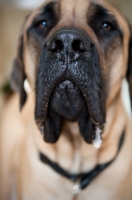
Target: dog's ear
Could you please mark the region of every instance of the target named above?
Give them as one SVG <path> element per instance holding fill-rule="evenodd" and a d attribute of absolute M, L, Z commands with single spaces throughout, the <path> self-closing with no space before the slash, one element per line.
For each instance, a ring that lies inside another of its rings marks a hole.
<path fill-rule="evenodd" d="M 24 53 L 23 50 L 23 32 L 22 30 L 18 40 L 17 54 L 15 59 L 13 63 L 13 67 L 10 79 L 11 89 L 12 87 L 13 91 L 21 93 L 20 94 L 20 110 L 21 110 L 26 101 L 27 97 L 27 95 L 24 89 L 24 80 L 26 79 L 26 75 L 24 71 L 25 66 L 24 68 L 23 53 Z"/>
<path fill-rule="evenodd" d="M 129 85 L 130 96 L 131 102 L 131 109 L 132 107 L 132 27 L 130 27 L 131 35 L 129 43 L 129 47 L 128 62 L 127 77 L 127 78 Z"/>

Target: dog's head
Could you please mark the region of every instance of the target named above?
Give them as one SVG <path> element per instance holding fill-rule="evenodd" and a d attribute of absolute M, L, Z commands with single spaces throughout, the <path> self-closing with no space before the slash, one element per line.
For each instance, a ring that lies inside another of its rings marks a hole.
<path fill-rule="evenodd" d="M 102 1 L 86 0 L 71 1 L 71 0 L 52 0 L 43 2 L 45 3 L 28 16 L 22 29 L 19 41 L 17 58 L 14 63 L 14 68 L 11 79 L 12 84 L 15 89 L 20 92 L 20 103 L 22 107 L 26 101 L 27 95 L 23 88 L 24 79 L 28 79 L 31 88 L 35 90 L 36 97 L 35 114 L 35 120 L 40 130 L 44 135 L 44 140 L 51 143 L 56 142 L 60 135 L 63 121 L 65 119 L 72 121 L 78 121 L 81 133 L 86 142 L 91 143 L 95 136 L 95 131 L 97 127 L 103 130 L 106 118 L 106 110 L 116 99 L 120 92 L 122 79 L 127 75 L 128 81 L 132 83 L 132 63 L 130 58 L 128 62 L 129 53 L 129 48 L 131 51 L 130 27 L 126 21 L 116 10 L 106 3 Z"/>

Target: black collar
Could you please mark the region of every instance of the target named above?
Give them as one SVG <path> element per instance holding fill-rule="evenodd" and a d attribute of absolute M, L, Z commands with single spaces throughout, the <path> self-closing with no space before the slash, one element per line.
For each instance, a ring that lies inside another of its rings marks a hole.
<path fill-rule="evenodd" d="M 71 180 L 71 181 L 75 182 L 79 180 L 80 180 L 79 187 L 81 189 L 83 189 L 90 184 L 91 181 L 95 178 L 104 170 L 111 164 L 112 164 L 114 160 L 115 160 L 119 153 L 123 145 L 124 141 L 124 132 L 123 132 L 119 140 L 118 144 L 118 148 L 116 154 L 113 159 L 112 159 L 106 163 L 102 164 L 100 164 L 96 165 L 94 169 L 90 171 L 82 173 L 76 174 L 74 173 L 72 174 L 68 172 L 59 165 L 56 163 L 50 160 L 47 156 L 40 152 L 39 153 L 39 157 L 42 162 L 48 165 L 55 171 L 66 178 Z"/>

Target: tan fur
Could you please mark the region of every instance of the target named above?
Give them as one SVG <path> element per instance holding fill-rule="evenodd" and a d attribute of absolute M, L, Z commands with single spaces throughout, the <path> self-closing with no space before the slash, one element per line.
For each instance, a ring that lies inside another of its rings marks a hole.
<path fill-rule="evenodd" d="M 93 30 L 87 25 L 86 18 L 87 11 L 92 1 L 84 0 L 60 0 L 60 7 L 61 11 L 59 23 L 51 30 L 48 36 L 49 37 L 57 30 L 65 26 L 77 27 L 83 29 L 92 39 L 98 50 L 100 57 L 100 62 L 103 63 L 101 71 L 104 76 L 110 75 L 109 92 L 109 97 L 106 106 L 106 121 L 105 130 L 103 134 L 103 143 L 101 148 L 97 150 L 91 145 L 85 143 L 79 133 L 78 123 L 65 121 L 59 141 L 55 144 L 48 144 L 44 142 L 34 120 L 35 94 L 34 90 L 35 86 L 36 66 L 38 54 L 33 51 L 33 47 L 29 43 L 26 31 L 32 22 L 33 19 L 44 5 L 46 5 L 48 1 L 34 11 L 28 18 L 24 26 L 23 32 L 24 38 L 24 59 L 25 69 L 32 91 L 28 95 L 28 99 L 21 113 L 19 111 L 19 95 L 13 95 L 7 104 L 3 114 L 0 131 L 0 152 L 1 156 L 0 167 L 0 200 L 54 200 L 63 200 L 61 199 L 71 200 L 72 196 L 71 192 L 74 184 L 70 181 L 62 177 L 50 168 L 39 161 L 38 155 L 38 151 L 45 153 L 49 158 L 58 163 L 65 169 L 71 172 L 77 173 L 87 171 L 93 169 L 97 164 L 104 163 L 113 158 L 117 151 L 118 142 L 124 128 L 125 128 L 125 142 L 117 158 L 111 166 L 102 173 L 84 190 L 80 192 L 78 199 L 83 200 L 89 199 L 92 200 L 132 200 L 132 192 L 131 188 L 132 184 L 132 129 L 131 120 L 127 115 L 121 99 L 121 83 L 126 74 L 128 57 L 128 45 L 130 37 L 130 33 L 128 25 L 125 19 L 112 7 L 103 1 L 99 1 L 95 0 L 94 2 L 100 4 L 109 9 L 116 18 L 124 35 L 123 40 L 123 49 L 121 46 L 112 53 L 105 59 L 101 50 L 99 42 Z M 34 58 L 31 57 L 34 53 Z"/>

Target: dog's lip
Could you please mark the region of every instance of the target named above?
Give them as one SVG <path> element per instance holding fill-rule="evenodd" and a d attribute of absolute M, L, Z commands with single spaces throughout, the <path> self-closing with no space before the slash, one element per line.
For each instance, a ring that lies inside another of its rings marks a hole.
<path fill-rule="evenodd" d="M 42 119 L 40 118 L 35 118 L 38 128 L 41 130 L 41 126 L 43 122 L 44 123 L 46 119 L 48 109 L 50 98 L 54 90 L 57 89 L 57 91 L 61 92 L 60 91 L 59 87 L 58 89 L 59 84 L 65 81 L 69 81 L 73 83 L 75 86 L 76 92 L 78 92 L 80 90 L 81 91 L 77 85 L 78 84 L 76 84 L 72 81 L 69 79 L 64 79 L 62 78 L 57 84 L 53 85 L 53 86 L 50 92 L 47 96 L 45 106 L 43 108 L 43 118 Z M 84 99 L 86 100 L 85 97 Z"/>
<path fill-rule="evenodd" d="M 51 95 L 54 90 L 56 86 L 57 85 L 59 84 L 59 80 L 57 84 L 55 84 L 53 84 L 51 88 L 50 86 L 50 90 L 49 90 L 47 95 L 46 96 L 46 97 L 43 102 L 43 106 L 44 104 L 43 108 L 41 107 L 40 109 L 43 109 L 43 117 L 42 118 L 37 116 L 36 115 L 35 113 L 35 119 L 37 124 L 40 130 L 41 128 L 41 124 L 45 122 L 47 114 L 48 108 L 49 103 Z M 62 78 L 61 82 L 63 80 Z"/>
<path fill-rule="evenodd" d="M 76 86 L 81 92 L 87 104 L 87 106 L 89 114 L 90 114 L 88 103 L 88 101 L 87 96 L 84 92 L 79 86 L 78 84 L 73 81 L 69 79 L 62 79 L 62 80 L 57 83 L 58 84 L 53 85 L 53 86 L 50 92 L 47 96 L 45 106 L 43 108 L 43 116 L 42 120 L 41 118 L 36 118 L 36 122 L 39 129 L 41 130 L 41 126 L 43 122 L 44 123 L 45 122 L 48 110 L 49 103 L 51 95 L 56 87 L 63 81 L 67 81 L 65 80 L 73 82 L 73 84 L 77 85 Z M 101 128 L 102 130 L 103 128 L 101 127 L 104 127 L 104 122 L 105 124 L 104 120 L 103 123 L 96 121 L 91 117 L 91 119 L 92 123 Z"/>

